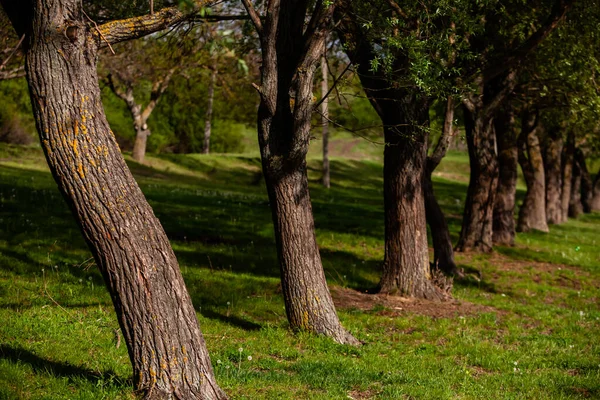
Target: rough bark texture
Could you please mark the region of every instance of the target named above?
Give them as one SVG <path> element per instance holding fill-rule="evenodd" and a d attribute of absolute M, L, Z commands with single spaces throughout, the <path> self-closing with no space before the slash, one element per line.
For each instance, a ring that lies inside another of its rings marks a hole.
<path fill-rule="evenodd" d="M 210 140 L 212 128 L 213 102 L 214 104 L 214 93 L 217 76 L 217 66 L 215 61 L 212 67 L 208 89 L 207 96 L 207 107 L 205 115 L 205 119 L 204 136 L 203 146 L 202 150 L 203 154 L 209 154 L 210 150 Z"/>
<path fill-rule="evenodd" d="M 326 281 L 317 244 L 307 178 L 306 159 L 310 137 L 311 119 L 313 108 L 312 91 L 315 68 L 319 58 L 323 53 L 327 22 L 331 16 L 332 9 L 324 8 L 320 2 L 308 32 L 304 32 L 305 17 L 308 9 L 308 2 L 285 2 L 273 1 L 268 4 L 266 18 L 252 18 L 261 38 L 262 55 L 261 84 L 258 88 L 261 98 L 258 113 L 258 136 L 264 175 L 272 212 L 286 311 L 292 329 L 308 331 L 329 336 L 339 343 L 358 344 L 357 340 L 344 329 L 339 321 Z M 245 5 L 250 15 L 257 15 L 250 2 L 246 0 Z M 294 102 L 289 93 L 295 93 Z"/>
<path fill-rule="evenodd" d="M 321 117 L 323 148 L 323 167 L 322 165 L 323 172 L 322 183 L 325 188 L 330 188 L 330 174 L 329 151 L 329 108 L 327 95 L 329 90 L 328 83 L 328 67 L 326 58 L 323 54 L 321 57 L 321 70 L 322 74 L 321 89 L 321 93 L 323 97 L 321 105 Z"/>
<path fill-rule="evenodd" d="M 600 211 L 600 170 L 596 175 L 593 185 L 593 192 L 591 204 L 591 207 L 593 211 Z"/>
<path fill-rule="evenodd" d="M 561 155 L 562 161 L 561 163 L 562 167 L 562 179 L 561 202 L 561 208 L 562 222 L 567 222 L 569 215 L 569 205 L 571 198 L 571 191 L 573 180 L 574 156 L 575 146 L 574 131 L 569 131 L 567 138 L 567 142 L 563 149 L 562 156 Z"/>
<path fill-rule="evenodd" d="M 518 159 L 517 142 L 517 131 L 515 122 L 514 109 L 508 104 L 495 119 L 494 124 L 497 139 L 499 170 L 499 179 L 493 213 L 493 243 L 503 245 L 513 245 L 516 231 L 514 214 L 515 210 Z"/>
<path fill-rule="evenodd" d="M 573 163 L 571 187 L 568 210 L 568 216 L 571 218 L 576 218 L 583 213 L 583 208 L 581 192 L 582 180 L 582 172 L 580 164 L 579 164 L 574 157 Z"/>
<path fill-rule="evenodd" d="M 584 152 L 581 149 L 577 148 L 575 154 L 575 160 L 577 163 L 581 176 L 581 201 L 584 214 L 585 213 L 591 213 L 592 209 L 593 183 L 589 172 L 587 168 Z"/>
<path fill-rule="evenodd" d="M 384 198 L 385 220 L 385 254 L 382 276 L 380 282 L 380 291 L 384 293 L 397 294 L 413 297 L 440 299 L 440 292 L 431 284 L 422 178 L 424 172 L 427 146 L 426 126 L 422 123 L 428 121 L 428 107 L 423 98 L 415 98 L 409 95 L 401 97 L 397 93 L 396 104 L 387 104 L 393 108 L 381 107 L 382 100 L 378 103 L 383 111 L 384 132 L 386 145 L 384 152 Z M 367 90 L 367 96 L 372 94 Z M 392 114 L 392 109 L 398 110 Z"/>
<path fill-rule="evenodd" d="M 548 131 L 544 155 L 545 172 L 546 182 L 546 215 L 548 224 L 559 224 L 563 222 L 561 208 L 562 177 L 561 174 L 561 156 L 563 145 L 562 134 L 561 130 L 555 128 Z"/>
<path fill-rule="evenodd" d="M 339 24 L 340 35 L 348 47 L 347 54 L 358 69 L 358 75 L 368 98 L 384 124 L 385 147 L 384 152 L 384 188 L 385 252 L 382 276 L 379 287 L 381 292 L 421 298 L 441 300 L 446 298 L 448 287 L 441 289 L 433 283 L 428 258 L 427 234 L 423 185 L 427 152 L 427 134 L 429 121 L 427 96 L 417 88 L 396 88 L 384 73 L 372 71 L 370 65 L 374 56 L 357 21 L 350 17 L 352 5 L 348 3 L 345 7 L 349 11 Z M 406 70 L 409 60 L 401 55 L 397 55 L 393 70 L 398 71 Z"/>
<path fill-rule="evenodd" d="M 165 233 L 125 164 L 103 112 L 96 68 L 98 42 L 81 12 L 81 2 L 74 0 L 36 1 L 32 7 L 10 17 L 24 20 L 29 24 L 26 57 L 26 67 L 34 115 L 49 167 L 80 227 L 106 283 L 112 299 L 133 367 L 134 384 L 137 392 L 149 399 L 222 399 L 227 398 L 216 384 L 208 354 L 191 301 L 185 287 L 178 264 Z"/>
<path fill-rule="evenodd" d="M 493 214 L 498 182 L 498 162 L 495 131 L 493 121 L 495 115 L 501 106 L 512 92 L 516 84 L 516 71 L 510 71 L 486 84 L 487 79 L 482 76 L 479 80 L 479 96 L 474 94 L 463 99 L 465 127 L 470 163 L 470 179 L 463 217 L 463 221 L 460 236 L 455 251 L 466 251 L 471 250 L 483 252 L 488 252 L 492 250 L 493 240 Z"/>
<path fill-rule="evenodd" d="M 546 193 L 545 186 L 545 176 L 541 148 L 538 136 L 538 131 L 542 128 L 539 124 L 537 113 L 533 112 L 525 112 L 522 118 L 522 128 L 519 137 L 519 160 L 527 186 L 527 191 L 522 205 L 520 209 L 517 227 L 518 232 L 526 232 L 533 229 L 545 232 L 548 232 L 548 228 L 546 215 L 545 198 Z"/>
<path fill-rule="evenodd" d="M 465 108 L 464 112 L 467 143 L 469 151 L 470 169 L 470 180 L 467 195 L 460 237 L 456 247 L 456 251 L 466 251 L 471 250 L 487 252 L 492 251 L 493 210 L 498 179 L 498 164 L 495 147 L 495 137 L 492 119 L 478 116 Z"/>
<path fill-rule="evenodd" d="M 431 155 L 427 157 L 426 165 L 426 169 L 423 180 L 423 186 L 425 202 L 426 218 L 428 224 L 431 232 L 434 250 L 434 259 L 432 265 L 447 275 L 455 275 L 459 273 L 455 263 L 453 245 L 446 220 L 443 212 L 436 199 L 433 187 L 432 178 L 433 172 L 445 155 L 452 137 L 455 101 L 451 96 L 447 100 L 444 124 L 442 132 L 434 150 Z"/>

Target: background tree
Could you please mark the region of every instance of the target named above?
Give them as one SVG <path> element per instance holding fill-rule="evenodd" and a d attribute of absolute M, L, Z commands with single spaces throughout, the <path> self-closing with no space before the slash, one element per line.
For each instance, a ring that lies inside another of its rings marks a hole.
<path fill-rule="evenodd" d="M 176 8 L 164 9 L 149 16 L 110 22 L 98 27 L 85 14 L 81 2 L 73 0 L 37 1 L 30 3 L 17 3 L 3 0 L 1 4 L 19 35 L 26 34 L 26 70 L 34 116 L 49 167 L 77 222 L 103 276 L 112 299 L 133 367 L 135 390 L 146 398 L 194 398 L 221 399 L 226 397 L 216 384 L 211 364 L 192 304 L 184 284 L 178 264 L 164 231 L 124 162 L 102 110 L 96 67 L 98 47 L 143 36 L 184 20 L 188 16 Z"/>

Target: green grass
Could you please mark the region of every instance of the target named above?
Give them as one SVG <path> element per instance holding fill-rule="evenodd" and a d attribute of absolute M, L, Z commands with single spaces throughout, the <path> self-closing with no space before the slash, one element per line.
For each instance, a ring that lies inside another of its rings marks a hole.
<path fill-rule="evenodd" d="M 359 348 L 335 345 L 328 339 L 289 332 L 278 284 L 278 272 L 269 207 L 260 173 L 260 162 L 256 155 L 166 155 L 150 157 L 148 166 L 129 164 L 171 239 L 199 317 L 219 383 L 232 398 L 263 399 L 339 399 L 356 398 L 399 399 L 563 399 L 600 397 L 600 321 L 599 214 L 587 215 L 551 229 L 551 233 L 518 234 L 516 247 L 501 247 L 492 255 L 458 254 L 457 261 L 469 275 L 454 287 L 455 305 L 440 307 L 442 314 L 434 316 L 408 303 L 402 308 L 378 306 L 366 311 L 353 307 L 338 307 L 343 324 L 366 344 Z M 125 345 L 117 346 L 117 324 L 111 301 L 75 223 L 60 196 L 39 149 L 1 146 L 0 151 L 0 370 L 0 399 L 119 399 L 132 397 L 131 371 Z M 329 285 L 361 290 L 375 287 L 383 254 L 383 227 L 381 163 L 375 156 L 370 161 L 333 157 L 331 190 L 319 187 L 319 160 L 316 154 L 308 163 L 318 240 Z M 435 188 L 449 219 L 452 236 L 457 239 L 468 177 L 468 162 L 465 155 L 451 152 L 436 175 Z"/>

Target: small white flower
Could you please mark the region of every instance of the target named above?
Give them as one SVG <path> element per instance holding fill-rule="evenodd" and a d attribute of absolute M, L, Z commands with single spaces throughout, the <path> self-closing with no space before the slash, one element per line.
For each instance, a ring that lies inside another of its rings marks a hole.
<path fill-rule="evenodd" d="M 82 283 L 83 281 L 83 279 L 79 279 L 79 283 Z"/>
<path fill-rule="evenodd" d="M 228 369 L 231 367 L 228 365 L 226 365 L 225 368 Z"/>
<path fill-rule="evenodd" d="M 583 318 L 585 314 L 583 311 L 580 311 L 579 314 L 581 318 Z"/>
<path fill-rule="evenodd" d="M 249 356 L 247 357 L 248 361 L 252 361 L 252 356 Z"/>
<path fill-rule="evenodd" d="M 514 361 L 513 363 L 515 366 L 518 365 L 518 361 Z"/>
<path fill-rule="evenodd" d="M 239 353 L 243 352 L 243 348 L 241 346 L 238 350 L 238 352 L 241 352 Z"/>
<path fill-rule="evenodd" d="M 506 296 L 503 292 L 501 295 L 502 297 L 506 297 Z"/>
<path fill-rule="evenodd" d="M 230 304 L 229 300 L 227 303 L 228 307 Z"/>
<path fill-rule="evenodd" d="M 222 363 L 220 359 L 218 359 L 217 362 L 217 364 L 221 364 Z"/>

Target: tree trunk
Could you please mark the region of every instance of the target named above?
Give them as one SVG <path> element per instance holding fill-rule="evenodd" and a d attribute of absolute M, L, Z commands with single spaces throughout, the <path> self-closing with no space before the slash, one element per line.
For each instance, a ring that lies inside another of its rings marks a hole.
<path fill-rule="evenodd" d="M 321 92 L 323 97 L 321 105 L 321 114 L 323 149 L 323 172 L 322 183 L 325 188 L 330 188 L 330 174 L 329 151 L 329 114 L 328 99 L 327 97 L 329 89 L 328 84 L 328 67 L 326 58 L 323 54 L 321 57 L 321 69 L 322 73 Z"/>
<path fill-rule="evenodd" d="M 517 144 L 517 132 L 513 107 L 507 105 L 503 111 L 494 120 L 494 124 L 498 145 L 499 179 L 493 213 L 493 243 L 501 245 L 514 245 L 515 233 L 515 220 L 514 216 L 515 210 L 518 159 Z"/>
<path fill-rule="evenodd" d="M 405 296 L 441 300 L 444 296 L 433 284 L 431 279 L 427 240 L 427 236 L 422 177 L 425 171 L 427 144 L 428 107 L 421 97 L 406 96 L 401 99 L 397 99 L 399 108 L 395 114 L 385 113 L 382 119 L 385 125 L 384 132 L 386 145 L 384 151 L 384 199 L 385 221 L 385 255 L 382 276 L 380 282 L 380 292 Z"/>
<path fill-rule="evenodd" d="M 103 112 L 96 69 L 97 43 L 88 21 L 77 17 L 82 15 L 80 1 L 62 0 L 47 2 L 36 0 L 32 7 L 10 17 L 16 19 L 26 19 L 33 24 L 28 42 L 26 69 L 35 119 L 49 167 L 80 227 L 106 283 L 111 296 L 132 364 L 135 389 L 147 399 L 222 399 L 227 398 L 216 384 L 208 354 L 190 298 L 187 292 L 174 254 L 165 233 L 127 167 Z"/>
<path fill-rule="evenodd" d="M 548 224 L 559 224 L 563 222 L 561 208 L 562 177 L 561 176 L 561 155 L 563 147 L 562 132 L 561 130 L 554 128 L 548 132 L 544 156 L 546 183 L 546 215 Z"/>
<path fill-rule="evenodd" d="M 600 211 L 600 171 L 599 171 L 596 176 L 594 180 L 593 187 L 593 192 L 591 204 L 591 209 L 594 211 Z"/>
<path fill-rule="evenodd" d="M 326 28 L 332 12 L 331 5 L 311 22 L 317 25 L 316 31 L 304 32 L 306 13 L 294 2 L 269 3 L 267 16 L 262 22 L 249 2 L 244 2 L 261 36 L 262 64 L 261 71 L 261 86 L 257 87 L 261 96 L 258 114 L 258 136 L 264 176 L 271 207 L 286 311 L 291 328 L 329 336 L 339 343 L 357 345 L 358 341 L 343 328 L 339 320 L 327 285 L 317 244 L 306 170 L 306 157 L 310 140 L 311 118 L 314 106 L 312 93 L 315 68 L 324 50 L 324 39 L 327 34 Z M 295 95 L 293 103 L 291 93 Z"/>
<path fill-rule="evenodd" d="M 385 293 L 440 300 L 448 299 L 450 287 L 445 279 L 434 283 L 428 258 L 427 233 L 424 193 L 429 122 L 429 104 L 427 96 L 417 87 L 399 87 L 390 81 L 390 76 L 380 71 L 373 71 L 371 67 L 375 55 L 367 41 L 363 27 L 355 19 L 348 17 L 352 13 L 344 12 L 339 14 L 338 34 L 346 47 L 349 58 L 358 67 L 358 75 L 368 98 L 384 125 L 384 189 L 385 251 L 382 275 L 379 286 L 380 292 Z M 400 76 L 409 69 L 409 58 L 402 54 L 396 54 L 393 70 Z M 349 9 L 353 6 L 348 1 L 344 6 Z"/>
<path fill-rule="evenodd" d="M 453 246 L 448 227 L 444 214 L 436 199 L 432 182 L 432 173 L 439 164 L 445 155 L 451 139 L 453 131 L 454 108 L 455 104 L 454 99 L 450 96 L 447 100 L 444 124 L 441 135 L 431 156 L 427 156 L 426 167 L 423 182 L 423 186 L 425 202 L 426 220 L 431 232 L 434 250 L 434 254 L 433 267 L 438 269 L 447 275 L 455 275 L 459 273 L 455 263 Z"/>
<path fill-rule="evenodd" d="M 465 108 L 464 113 L 467 143 L 469 151 L 470 169 L 470 180 L 467 195 L 460 238 L 456 247 L 456 251 L 465 251 L 472 250 L 484 252 L 492 251 L 493 214 L 494 204 L 498 181 L 498 163 L 496 151 L 495 135 L 492 118 L 472 112 Z"/>
<path fill-rule="evenodd" d="M 584 214 L 585 213 L 591 213 L 592 209 L 593 183 L 591 177 L 587 168 L 586 162 L 584 154 L 582 150 L 578 148 L 575 153 L 575 161 L 578 165 L 581 176 L 581 201 Z"/>
<path fill-rule="evenodd" d="M 582 182 L 582 171 L 580 165 L 574 157 L 573 162 L 572 180 L 568 211 L 568 216 L 572 218 L 576 218 L 583 213 L 583 208 L 581 192 Z"/>
<path fill-rule="evenodd" d="M 204 139 L 203 146 L 203 154 L 209 154 L 210 150 L 210 142 L 212 123 L 213 108 L 214 96 L 214 91 L 216 82 L 217 74 L 217 66 L 215 61 L 212 68 L 209 84 L 207 96 L 208 100 L 207 103 L 207 107 L 205 117 Z"/>
<path fill-rule="evenodd" d="M 571 199 L 571 195 L 573 180 L 575 142 L 574 133 L 571 129 L 568 134 L 567 138 L 567 142 L 563 149 L 562 156 L 562 179 L 561 202 L 561 206 L 562 222 L 567 222 L 569 215 L 569 204 Z"/>
<path fill-rule="evenodd" d="M 521 133 L 519 137 L 519 160 L 527 186 L 527 190 L 525 198 L 519 212 L 519 217 L 517 227 L 518 232 L 527 232 L 531 230 L 538 230 L 544 232 L 548 232 L 545 202 L 545 178 L 541 148 L 537 132 L 540 128 L 538 124 L 538 118 L 537 113 L 527 112 L 522 116 L 522 126 Z"/>
<path fill-rule="evenodd" d="M 144 162 L 147 144 L 147 139 L 150 134 L 150 130 L 143 127 L 147 127 L 145 123 L 138 127 L 136 125 L 136 136 L 132 153 L 132 157 L 136 162 L 140 163 Z"/>

